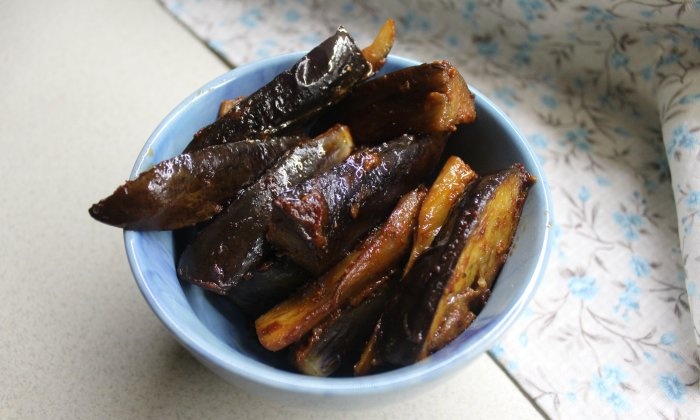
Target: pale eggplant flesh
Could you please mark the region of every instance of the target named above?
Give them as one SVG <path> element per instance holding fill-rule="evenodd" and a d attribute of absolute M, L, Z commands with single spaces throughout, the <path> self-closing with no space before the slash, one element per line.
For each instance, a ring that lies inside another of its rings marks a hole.
<path fill-rule="evenodd" d="M 299 136 L 284 136 L 261 140 L 243 140 L 238 142 L 213 146 L 180 155 L 161 162 L 116 189 L 113 194 L 93 205 L 89 210 L 90 215 L 97 220 L 110 225 L 130 230 L 172 230 L 195 225 L 211 218 L 223 210 L 228 201 L 242 188 L 254 182 L 287 151 L 308 138 Z"/>
<path fill-rule="evenodd" d="M 307 179 L 317 173 L 335 165 L 344 160 L 350 153 L 353 146 L 351 137 L 346 127 L 338 126 L 311 140 L 303 143 L 289 151 L 257 181 L 242 191 L 226 209 L 209 224 L 204 227 L 184 250 L 179 259 L 177 272 L 180 279 L 194 284 L 219 294 L 225 295 L 237 284 L 244 275 L 263 261 L 272 251 L 264 236 L 272 209 L 272 202 L 284 191 Z"/>
<path fill-rule="evenodd" d="M 409 271 L 417 257 L 430 246 L 444 224 L 451 210 L 471 183 L 476 181 L 478 175 L 463 160 L 456 156 L 449 156 L 430 188 L 421 208 L 410 257 L 404 269 L 404 273 Z"/>
<path fill-rule="evenodd" d="M 374 74 L 381 69 L 386 62 L 386 59 L 393 45 L 395 37 L 395 23 L 393 19 L 387 19 L 380 29 L 377 35 L 371 44 L 362 50 L 363 55 L 370 65 Z"/>
<path fill-rule="evenodd" d="M 463 332 L 469 325 L 483 305 L 508 255 L 528 190 L 535 180 L 519 163 L 510 168 L 482 178 L 462 198 L 451 214 L 430 248 L 421 255 L 400 283 L 398 292 L 392 296 L 383 315 L 377 347 L 381 361 L 394 366 L 404 366 L 425 358 L 442 347 Z"/>
<path fill-rule="evenodd" d="M 405 135 L 381 145 L 361 150 L 352 155 L 341 164 L 306 181 L 282 195 L 274 202 L 268 237 L 273 244 L 291 259 L 314 274 L 321 274 L 341 259 L 365 233 L 385 219 L 401 195 L 414 188 L 428 177 L 438 162 L 447 138 L 445 132 L 421 135 Z"/>

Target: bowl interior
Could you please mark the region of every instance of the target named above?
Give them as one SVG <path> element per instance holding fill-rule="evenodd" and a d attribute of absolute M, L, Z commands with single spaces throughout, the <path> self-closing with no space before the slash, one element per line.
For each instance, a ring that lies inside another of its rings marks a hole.
<path fill-rule="evenodd" d="M 527 143 L 504 115 L 486 98 L 472 87 L 476 98 L 477 122 L 460 128 L 451 139 L 446 153 L 458 155 L 481 174 L 507 167 L 516 162 L 522 162 L 528 170 L 538 178 L 526 201 L 512 252 L 498 279 L 487 304 L 470 328 L 446 347 L 429 358 L 412 366 L 362 378 L 313 378 L 287 371 L 285 357 L 265 351 L 258 342 L 249 320 L 226 300 L 189 284 L 181 283 L 176 277 L 173 234 L 169 232 L 124 232 L 127 254 L 137 283 L 146 299 L 156 314 L 182 344 L 204 363 L 225 378 L 235 382 L 305 394 L 330 395 L 368 395 L 386 391 L 396 391 L 418 383 L 428 382 L 466 363 L 495 344 L 525 306 L 533 294 L 541 275 L 549 252 L 550 200 L 543 173 Z M 198 129 L 215 119 L 219 103 L 223 100 L 249 94 L 292 65 L 302 54 L 289 54 L 238 68 L 214 80 L 186 99 L 165 118 L 146 143 L 132 171 L 134 176 L 156 163 L 180 153 Z M 391 55 L 383 72 L 387 72 L 418 63 Z"/>

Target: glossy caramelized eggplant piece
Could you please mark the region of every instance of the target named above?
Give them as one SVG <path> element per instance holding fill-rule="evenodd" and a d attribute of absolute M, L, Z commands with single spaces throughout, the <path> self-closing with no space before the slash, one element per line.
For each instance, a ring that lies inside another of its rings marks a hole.
<path fill-rule="evenodd" d="M 159 163 L 121 186 L 111 195 L 91 207 L 89 212 L 96 220 L 118 227 L 134 230 L 171 230 L 193 225 L 209 219 L 221 211 L 226 203 L 239 189 L 252 183 L 268 168 L 274 164 L 285 152 L 305 139 L 298 136 L 285 136 L 262 140 L 246 140 L 228 144 L 214 146 L 177 156 Z"/>
<path fill-rule="evenodd" d="M 345 29 L 340 27 L 335 34 L 310 51 L 289 69 L 279 74 L 270 82 L 247 97 L 235 103 L 230 111 L 210 125 L 201 129 L 187 147 L 186 152 L 217 144 L 233 142 L 252 136 L 264 138 L 283 131 L 296 123 L 305 122 L 326 108 L 338 102 L 355 84 L 371 75 L 372 70 L 370 65 Z"/>
<path fill-rule="evenodd" d="M 386 280 L 377 286 L 373 284 L 353 300 L 358 300 L 333 312 L 292 347 L 292 362 L 299 372 L 315 376 L 329 376 L 343 367 L 349 367 L 353 360 L 357 359 L 374 325 L 385 305 L 390 281 Z M 397 272 L 389 274 L 389 278 L 396 277 Z"/>
<path fill-rule="evenodd" d="M 230 290 L 226 296 L 247 314 L 255 318 L 267 311 L 288 297 L 300 287 L 315 277 L 310 273 L 286 258 L 273 254 L 256 267 L 245 274 L 235 286 Z"/>
<path fill-rule="evenodd" d="M 448 131 L 455 131 L 459 124 L 472 122 L 476 117 L 474 98 L 466 83 L 456 68 L 445 61 L 440 61 L 406 68 L 378 77 L 358 85 L 326 118 L 334 124 L 340 122 L 349 126 L 357 144 L 373 144 L 406 133 L 424 133 Z"/>
<path fill-rule="evenodd" d="M 256 333 L 262 345 L 269 350 L 278 351 L 297 341 L 328 315 L 349 302 L 373 283 L 383 282 L 389 272 L 396 270 L 405 259 L 410 249 L 410 244 L 420 206 L 427 192 L 423 185 L 404 195 L 384 223 L 371 232 L 359 245 L 339 263 L 317 280 L 304 286 L 300 291 L 261 316 L 255 322 Z"/>
<path fill-rule="evenodd" d="M 312 140 L 303 143 L 288 152 L 258 180 L 239 194 L 229 207 L 209 224 L 202 229 L 181 255 L 178 264 L 178 275 L 181 280 L 187 281 L 219 294 L 226 294 L 239 282 L 243 275 L 262 262 L 270 252 L 270 247 L 265 238 L 265 232 L 270 217 L 272 201 L 283 191 L 303 181 L 317 172 L 337 164 L 348 156 L 353 146 L 347 127 L 337 126 Z"/>
<path fill-rule="evenodd" d="M 280 196 L 274 203 L 272 217 L 268 233 L 269 240 L 294 261 L 315 274 L 321 274 L 342 258 L 361 236 L 385 218 L 400 196 L 415 187 L 428 176 L 438 162 L 445 143 L 446 133 L 437 133 L 417 136 L 405 135 L 382 145 L 362 150 L 354 154 L 341 164 L 312 178 Z"/>
<path fill-rule="evenodd" d="M 461 197 L 469 185 L 476 180 L 477 174 L 457 156 L 450 156 L 445 163 L 429 190 L 419 214 L 418 223 L 409 260 L 405 267 L 404 272 L 408 272 L 416 258 L 431 245 L 434 239 L 445 222 L 453 206 Z"/>
<path fill-rule="evenodd" d="M 382 324 L 377 346 L 382 360 L 392 365 L 406 365 L 425 358 L 453 339 L 467 328 L 488 297 L 488 293 L 505 261 L 511 245 L 528 190 L 535 180 L 520 164 L 480 179 L 469 192 L 463 196 L 436 238 L 434 244 L 417 259 L 414 265 L 400 283 L 399 292 L 392 296 L 382 317 Z"/>

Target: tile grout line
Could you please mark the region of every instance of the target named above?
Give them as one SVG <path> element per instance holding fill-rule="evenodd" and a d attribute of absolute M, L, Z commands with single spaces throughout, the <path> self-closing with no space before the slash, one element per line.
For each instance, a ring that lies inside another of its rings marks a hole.
<path fill-rule="evenodd" d="M 535 409 L 544 419 L 551 420 L 551 418 L 537 403 L 525 390 L 520 383 L 515 380 L 515 379 L 505 367 L 499 362 L 497 358 L 492 355 L 488 350 L 486 353 L 492 360 L 496 365 L 508 378 L 511 382 L 530 403 Z"/>
<path fill-rule="evenodd" d="M 194 30 L 183 21 L 174 13 L 170 12 L 169 8 L 160 0 L 156 2 L 159 3 L 163 11 L 173 19 L 202 45 L 211 52 L 225 65 L 231 69 L 235 68 L 237 66 L 230 61 L 227 57 L 209 45 L 199 36 L 194 32 Z"/>

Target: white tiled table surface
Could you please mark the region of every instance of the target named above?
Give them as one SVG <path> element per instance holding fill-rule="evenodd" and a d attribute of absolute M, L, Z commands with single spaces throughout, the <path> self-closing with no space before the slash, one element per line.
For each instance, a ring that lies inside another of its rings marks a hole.
<path fill-rule="evenodd" d="M 3 185 L 0 197 L 0 218 L 3 224 L 0 246 L 0 419 L 69 418 L 260 418 L 271 419 L 380 418 L 469 418 L 526 419 L 542 417 L 489 356 L 484 355 L 456 375 L 422 395 L 377 408 L 361 408 L 342 412 L 285 406 L 246 393 L 227 384 L 197 362 L 171 336 L 147 306 L 131 276 L 124 251 L 121 231 L 92 221 L 86 212 L 91 203 L 107 194 L 127 176 L 142 145 L 161 119 L 178 103 L 204 83 L 229 69 L 154 1 L 52 1 L 0 1 L 0 173 Z"/>

